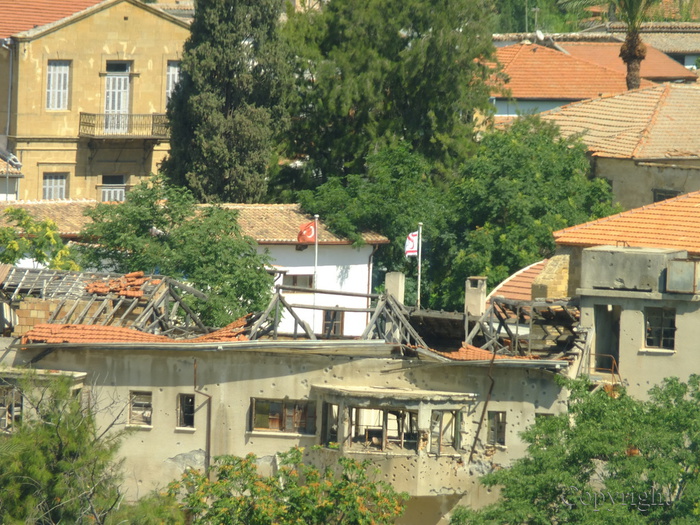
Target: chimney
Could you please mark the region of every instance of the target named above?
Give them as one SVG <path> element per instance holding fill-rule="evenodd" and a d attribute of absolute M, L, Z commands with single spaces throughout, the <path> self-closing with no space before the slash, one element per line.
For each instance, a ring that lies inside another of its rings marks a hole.
<path fill-rule="evenodd" d="M 487 282 L 487 277 L 481 276 L 472 276 L 467 278 L 465 290 L 465 314 L 473 316 L 480 316 L 484 314 L 485 309 Z"/>
<path fill-rule="evenodd" d="M 405 275 L 400 272 L 387 272 L 385 280 L 385 286 L 386 292 L 392 295 L 399 303 L 404 304 L 405 290 Z"/>

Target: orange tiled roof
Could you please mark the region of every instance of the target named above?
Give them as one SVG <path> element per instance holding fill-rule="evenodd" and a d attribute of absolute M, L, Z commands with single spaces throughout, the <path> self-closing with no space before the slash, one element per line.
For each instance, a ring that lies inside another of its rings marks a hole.
<path fill-rule="evenodd" d="M 245 317 L 230 324 L 223 328 L 196 338 L 188 339 L 174 339 L 164 336 L 146 333 L 130 328 L 97 325 L 61 324 L 37 324 L 24 335 L 21 341 L 22 345 L 33 344 L 75 344 L 98 343 L 104 344 L 117 343 L 218 343 L 249 340 L 244 333 L 247 318 Z"/>
<path fill-rule="evenodd" d="M 301 212 L 298 204 L 223 204 L 225 208 L 238 211 L 239 216 L 238 221 L 245 234 L 252 237 L 260 244 L 296 244 L 300 226 L 314 220 L 312 216 Z M 93 200 L 62 200 L 46 201 L 0 201 L 0 217 L 6 208 L 13 207 L 25 209 L 38 220 L 49 219 L 56 221 L 61 236 L 75 238 L 83 227 L 91 220 L 83 215 L 85 210 L 98 204 Z M 331 233 L 322 222 L 319 222 L 319 244 L 350 244 L 349 240 Z M 386 237 L 372 232 L 363 233 L 363 239 L 370 244 L 384 244 L 390 242 Z M 0 218 L 0 226 L 4 225 Z"/>
<path fill-rule="evenodd" d="M 609 97 L 572 103 L 543 113 L 541 118 L 554 122 L 560 127 L 562 135 L 583 134 L 582 139 L 595 156 L 642 159 L 650 160 L 676 158 L 700 158 L 700 84 L 665 84 L 643 89 L 635 90 Z"/>
<path fill-rule="evenodd" d="M 674 198 L 628 211 L 622 213 L 555 232 L 554 237 L 557 245 L 580 246 L 622 245 L 634 247 L 663 248 L 685 250 L 691 255 L 700 257 L 700 190 Z"/>
<path fill-rule="evenodd" d="M 448 352 L 433 350 L 435 353 L 456 361 L 490 361 L 493 356 L 492 352 L 467 344 L 463 344 L 463 346 L 456 351 Z M 496 355 L 495 359 L 498 360 L 508 359 L 527 360 L 537 359 L 535 357 L 527 356 Z"/>
<path fill-rule="evenodd" d="M 8 224 L 3 217 L 4 211 L 8 208 L 20 208 L 25 210 L 38 220 L 50 219 L 56 222 L 60 234 L 64 237 L 75 237 L 86 223 L 89 219 L 83 215 L 83 211 L 87 208 L 95 205 L 97 201 L 87 200 L 57 200 L 53 201 L 0 201 L 0 226 L 7 226 Z"/>
<path fill-rule="evenodd" d="M 532 285 L 535 279 L 545 267 L 548 259 L 544 260 L 534 263 L 520 270 L 513 274 L 493 289 L 486 299 L 489 303 L 492 297 L 501 296 L 507 300 L 516 301 L 532 301 Z"/>
<path fill-rule="evenodd" d="M 16 177 L 17 175 L 21 175 L 21 170 L 13 167 L 7 162 L 0 158 L 0 180 L 7 174 L 11 176 Z"/>
<path fill-rule="evenodd" d="M 558 42 L 559 46 L 565 49 L 571 56 L 594 63 L 611 70 L 626 74 L 626 66 L 619 55 L 621 43 L 605 42 L 578 42 Z M 697 75 L 672 58 L 651 46 L 647 46 L 647 55 L 641 64 L 641 77 L 650 80 L 660 81 L 681 80 L 691 82 L 697 81 Z"/>
<path fill-rule="evenodd" d="M 238 211 L 238 222 L 246 235 L 253 237 L 260 244 L 298 244 L 297 237 L 301 225 L 313 220 L 313 216 L 303 213 L 298 204 L 223 204 L 225 208 Z M 320 219 L 319 224 L 319 244 L 349 244 L 350 240 L 336 235 L 329 231 Z M 372 232 L 365 232 L 362 237 L 367 244 L 384 244 L 390 242 L 386 237 Z"/>
<path fill-rule="evenodd" d="M 504 87 L 510 90 L 513 99 L 556 100 L 583 100 L 611 94 L 621 93 L 627 90 L 625 74 L 598 65 L 537 44 L 523 43 L 496 48 L 497 59 L 503 66 L 503 72 L 510 78 Z M 643 80 L 642 86 L 652 86 L 651 82 Z"/>
<path fill-rule="evenodd" d="M 6 38 L 28 30 L 58 21 L 99 3 L 103 0 L 0 0 L 0 38 Z"/>

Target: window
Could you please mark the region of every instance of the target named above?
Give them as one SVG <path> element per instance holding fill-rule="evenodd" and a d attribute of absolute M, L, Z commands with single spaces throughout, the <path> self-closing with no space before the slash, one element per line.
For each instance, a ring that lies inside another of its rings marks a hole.
<path fill-rule="evenodd" d="M 10 201 L 17 200 L 18 188 L 18 178 L 4 178 L 0 172 L 0 201 Z"/>
<path fill-rule="evenodd" d="M 170 99 L 175 88 L 180 78 L 180 61 L 168 61 L 167 65 L 166 80 L 166 101 Z"/>
<path fill-rule="evenodd" d="M 433 410 L 431 414 L 431 433 L 430 452 L 439 455 L 445 453 L 456 452 L 462 449 L 462 436 L 461 432 L 462 422 L 462 412 L 458 410 Z"/>
<path fill-rule="evenodd" d="M 382 409 L 351 407 L 349 412 L 350 416 L 350 436 L 351 446 L 372 450 L 409 450 L 416 451 L 418 447 L 418 415 L 417 411 L 400 408 Z"/>
<path fill-rule="evenodd" d="M 285 274 L 283 277 L 283 286 L 290 286 L 308 288 L 310 289 L 313 288 L 313 275 L 289 275 Z"/>
<path fill-rule="evenodd" d="M 500 445 L 505 446 L 506 442 L 506 413 L 502 412 L 488 411 L 488 444 L 493 445 Z"/>
<path fill-rule="evenodd" d="M 177 415 L 178 413 L 177 427 L 186 428 L 194 428 L 195 426 L 194 422 L 195 418 L 195 396 L 192 394 L 179 394 L 177 398 Z"/>
<path fill-rule="evenodd" d="M 68 174 L 66 173 L 44 173 L 43 178 L 43 200 L 50 200 L 65 199 L 67 194 L 66 189 L 66 185 Z"/>
<path fill-rule="evenodd" d="M 22 412 L 22 398 L 20 392 L 15 388 L 11 386 L 0 387 L 0 432 L 12 432 L 16 424 L 20 420 Z"/>
<path fill-rule="evenodd" d="M 337 310 L 324 310 L 323 313 L 324 317 L 323 328 L 323 335 L 326 337 L 337 336 L 341 336 L 343 333 L 344 312 Z"/>
<path fill-rule="evenodd" d="M 675 343 L 675 319 L 676 313 L 674 308 L 662 308 L 650 307 L 644 309 L 646 337 L 646 347 L 653 348 L 659 348 L 673 350 Z"/>
<path fill-rule="evenodd" d="M 121 175 L 114 175 L 106 176 L 102 175 L 101 198 L 101 202 L 120 202 L 125 200 L 125 194 L 126 190 L 125 181 L 125 176 Z"/>
<path fill-rule="evenodd" d="M 657 202 L 672 198 L 678 196 L 681 192 L 677 190 L 653 189 L 653 202 Z"/>
<path fill-rule="evenodd" d="M 139 425 L 150 426 L 152 423 L 152 392 L 131 391 L 130 394 L 129 419 L 129 424 L 134 425 Z"/>
<path fill-rule="evenodd" d="M 305 401 L 283 400 L 253 399 L 251 408 L 252 420 L 251 426 L 252 430 L 265 430 L 306 434 L 315 434 L 315 403 Z"/>
<path fill-rule="evenodd" d="M 327 446 L 329 445 L 338 443 L 338 432 L 339 408 L 337 404 L 327 403 L 323 403 L 322 424 L 322 443 Z"/>
<path fill-rule="evenodd" d="M 68 109 L 69 86 L 70 72 L 70 61 L 64 60 L 48 60 L 47 76 L 46 109 L 51 110 L 64 110 Z"/>

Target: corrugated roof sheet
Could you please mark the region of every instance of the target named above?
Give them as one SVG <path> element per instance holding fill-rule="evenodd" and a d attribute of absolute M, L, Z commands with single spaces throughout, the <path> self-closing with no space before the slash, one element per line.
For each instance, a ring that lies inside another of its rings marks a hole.
<path fill-rule="evenodd" d="M 685 250 L 691 255 L 700 256 L 700 190 L 691 193 L 608 217 L 555 232 L 554 237 L 557 245 L 580 246 L 622 245 L 634 247 L 663 248 Z"/>
<path fill-rule="evenodd" d="M 622 43 L 602 42 L 558 42 L 559 46 L 563 48 L 573 56 L 626 75 L 626 65 L 619 56 Z M 647 46 L 647 55 L 641 64 L 641 77 L 646 79 L 659 81 L 668 80 L 679 80 L 695 82 L 698 78 L 696 74 L 665 54 L 651 46 Z"/>
<path fill-rule="evenodd" d="M 510 78 L 504 87 L 510 90 L 513 99 L 560 100 L 579 100 L 620 93 L 627 90 L 625 74 L 592 63 L 540 45 L 522 43 L 497 48 L 496 52 L 498 60 L 503 66 L 503 72 Z M 652 86 L 651 82 L 643 80 L 643 86 Z"/>
<path fill-rule="evenodd" d="M 0 38 L 6 38 L 31 29 L 55 22 L 72 15 L 101 2 L 103 0 L 0 0 Z"/>
<path fill-rule="evenodd" d="M 541 114 L 543 119 L 555 122 L 560 128 L 563 135 L 582 134 L 582 139 L 594 155 L 614 158 L 657 159 L 694 159 L 700 157 L 700 84 L 665 84 L 650 88 L 635 90 L 614 96 L 572 103 Z"/>

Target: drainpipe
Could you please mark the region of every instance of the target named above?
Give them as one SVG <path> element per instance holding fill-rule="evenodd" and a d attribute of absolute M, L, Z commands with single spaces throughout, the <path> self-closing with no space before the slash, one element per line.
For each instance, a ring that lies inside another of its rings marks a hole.
<path fill-rule="evenodd" d="M 9 65 L 8 88 L 7 114 L 6 123 L 5 136 L 8 137 L 8 143 L 9 141 L 10 120 L 11 108 L 12 93 L 13 71 L 13 62 L 14 54 L 13 50 L 11 46 L 12 41 L 11 36 L 0 41 L 0 44 L 3 48 L 8 50 L 10 57 Z"/>
<path fill-rule="evenodd" d="M 372 291 L 372 277 L 373 259 L 374 255 L 377 251 L 379 249 L 379 245 L 374 245 L 373 249 L 368 259 L 368 273 L 367 296 L 371 295 Z M 366 318 L 365 325 L 368 325 L 370 320 L 370 312 L 366 312 Z M 371 297 L 367 297 L 367 308 L 369 309 L 371 301 Z"/>
<path fill-rule="evenodd" d="M 211 424 L 212 402 L 212 396 L 204 391 L 198 390 L 197 385 L 197 360 L 195 357 L 194 362 L 194 392 L 202 395 L 207 398 L 207 419 L 206 426 L 205 449 L 205 471 L 209 476 L 209 472 L 211 457 Z"/>

